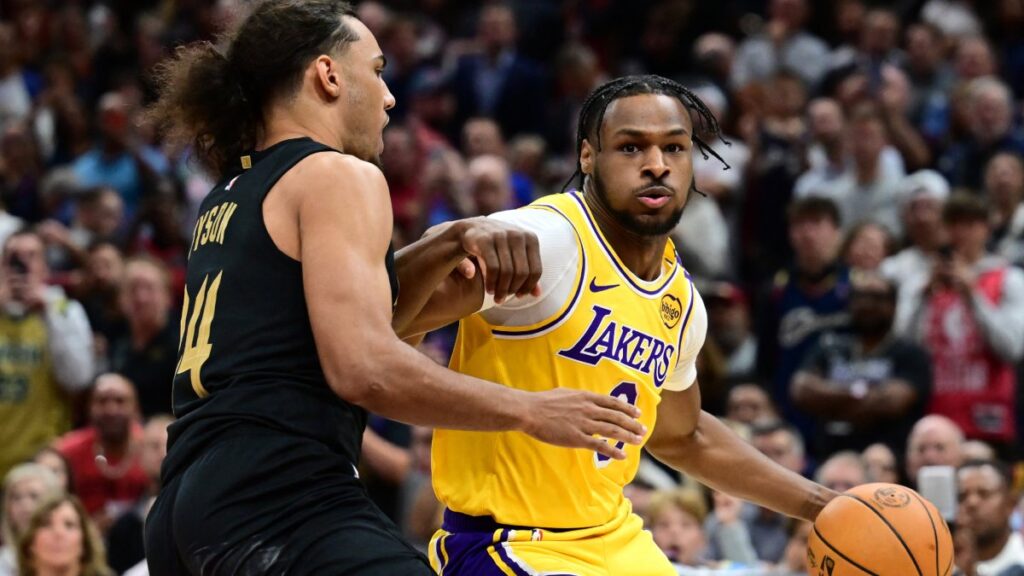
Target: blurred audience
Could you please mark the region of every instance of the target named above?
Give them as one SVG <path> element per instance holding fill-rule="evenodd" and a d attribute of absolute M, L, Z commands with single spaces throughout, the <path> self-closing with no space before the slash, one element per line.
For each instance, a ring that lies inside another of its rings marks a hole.
<path fill-rule="evenodd" d="M 820 465 L 815 474 L 815 481 L 837 492 L 845 492 L 867 482 L 867 472 L 866 467 L 861 457 L 857 452 L 849 451 L 841 451 L 831 456 Z"/>
<path fill-rule="evenodd" d="M 32 516 L 26 531 L 19 540 L 18 549 L 19 564 L 23 574 L 31 576 L 60 576 L 70 574 L 82 576 L 111 576 L 113 573 L 106 564 L 105 550 L 98 531 L 89 518 L 84 508 L 75 496 L 63 495 L 42 502 Z"/>
<path fill-rule="evenodd" d="M 738 47 L 730 81 L 735 88 L 742 88 L 752 82 L 763 80 L 780 70 L 797 71 L 805 84 L 814 85 L 822 78 L 826 71 L 829 50 L 827 44 L 805 29 L 810 9 L 806 0 L 770 0 L 767 19 L 761 32 L 743 41 Z"/>
<path fill-rule="evenodd" d="M 1024 273 L 988 251 L 986 247 L 990 237 L 990 212 L 987 204 L 977 197 L 956 196 L 945 205 L 943 217 L 950 239 L 950 249 L 933 267 L 932 275 L 910 317 L 910 332 L 932 355 L 934 382 L 928 412 L 945 415 L 954 420 L 969 438 L 983 439 L 1009 448 L 1016 437 L 1016 378 L 1014 365 L 1024 357 Z"/>
<path fill-rule="evenodd" d="M 1012 568 L 1024 569 L 1024 536 L 1011 528 L 1010 520 L 1016 502 L 1013 496 L 1011 471 L 1004 463 L 997 461 L 969 461 L 958 468 L 957 479 L 959 506 L 957 523 L 969 530 L 972 536 L 976 562 L 974 569 L 977 576 L 999 576 L 1007 574 Z"/>
<path fill-rule="evenodd" d="M 922 170 L 907 177 L 901 182 L 902 213 L 908 246 L 882 262 L 880 271 L 898 287 L 898 299 L 894 331 L 897 335 L 908 336 L 910 316 L 931 276 L 935 261 L 948 242 L 945 226 L 942 221 L 943 208 L 950 192 L 949 184 L 944 177 L 932 170 Z"/>
<path fill-rule="evenodd" d="M 994 155 L 1000 152 L 1010 152 L 1019 156 L 1024 153 L 1024 134 L 1015 125 L 1013 93 L 1005 83 L 991 76 L 983 76 L 973 80 L 968 86 L 968 105 L 969 138 L 965 141 L 951 146 L 946 155 L 939 159 L 938 164 L 953 186 L 977 188 L 983 184 L 982 169 Z"/>
<path fill-rule="evenodd" d="M 135 390 L 131 382 L 119 374 L 108 373 L 98 377 L 92 390 L 89 413 L 89 426 L 70 432 L 57 442 L 57 448 L 69 461 L 74 482 L 74 491 L 101 531 L 105 533 L 115 519 L 127 510 L 145 489 L 148 482 L 145 472 L 140 465 L 140 449 L 142 430 L 139 421 L 139 410 Z"/>
<path fill-rule="evenodd" d="M 912 486 L 916 484 L 919 470 L 925 466 L 959 466 L 963 461 L 963 444 L 965 440 L 963 432 L 955 422 L 945 416 L 937 415 L 929 415 L 916 422 L 907 440 L 906 469 L 907 478 Z"/>
<path fill-rule="evenodd" d="M 846 236 L 840 252 L 842 261 L 848 268 L 869 271 L 874 271 L 879 269 L 885 259 L 891 256 L 895 242 L 892 233 L 885 227 L 871 220 L 861 222 L 850 229 Z"/>
<path fill-rule="evenodd" d="M 0 474 L 4 474 L 16 464 L 30 458 L 42 447 L 71 428 L 71 396 L 85 389 L 91 381 L 93 368 L 92 339 L 87 317 L 80 304 L 66 297 L 62 289 L 45 283 L 48 274 L 43 243 L 39 235 L 27 230 L 11 235 L 4 244 L 0 266 L 0 361 L 0 447 Z"/>
<path fill-rule="evenodd" d="M 510 137 L 523 132 L 540 133 L 544 127 L 544 116 L 540 112 L 545 109 L 546 78 L 542 68 L 516 50 L 518 34 L 516 15 L 510 5 L 500 3 L 484 4 L 479 13 L 476 38 L 467 49 L 467 53 L 458 58 L 452 78 L 452 85 L 456 100 L 456 121 L 460 123 L 469 117 L 484 116 L 495 118 L 501 123 L 502 131 Z"/>
<path fill-rule="evenodd" d="M 746 381 L 756 376 L 757 341 L 753 331 L 749 299 L 739 286 L 728 282 L 717 282 L 702 288 L 701 293 L 707 309 L 708 319 L 708 337 L 721 352 L 725 359 L 727 379 L 733 382 Z"/>
<path fill-rule="evenodd" d="M 57 478 L 61 491 L 74 494 L 74 488 L 73 475 L 70 463 L 66 457 L 58 449 L 51 445 L 48 445 L 41 449 L 34 457 L 32 462 L 41 465 L 51 471 Z"/>
<path fill-rule="evenodd" d="M 887 443 L 894 451 L 901 452 L 912 422 L 924 415 L 932 383 L 930 360 L 926 352 L 915 343 L 893 336 L 891 331 L 897 300 L 895 287 L 880 274 L 857 270 L 851 277 L 850 308 L 852 335 L 829 334 L 821 338 L 793 379 L 790 390 L 794 404 L 806 413 L 815 423 L 813 454 L 821 459 L 839 450 L 863 450 L 873 443 Z"/>
<path fill-rule="evenodd" d="M 812 427 L 810 418 L 795 407 L 789 393 L 790 382 L 824 332 L 844 331 L 848 325 L 849 271 L 837 260 L 840 237 L 840 220 L 837 206 L 830 200 L 813 196 L 794 202 L 789 211 L 790 241 L 795 253 L 793 266 L 777 274 L 762 305 L 763 316 L 758 338 L 758 366 L 761 377 L 773 379 L 772 395 L 785 418 L 798 426 L 802 433 L 809 434 Z"/>
<path fill-rule="evenodd" d="M 758 384 L 750 383 L 742 383 L 736 385 L 729 391 L 725 415 L 728 420 L 751 426 L 777 420 L 778 415 L 766 390 Z"/>
<path fill-rule="evenodd" d="M 899 483 L 899 471 L 895 454 L 889 446 L 880 443 L 876 443 L 864 449 L 861 458 L 865 468 L 865 477 L 867 482 Z"/>
<path fill-rule="evenodd" d="M 126 377 L 135 387 L 142 416 L 147 418 L 153 415 L 171 413 L 171 399 L 168 382 L 173 375 L 177 364 L 180 336 L 178 323 L 172 316 L 172 304 L 171 281 L 166 268 L 161 262 L 151 257 L 135 256 L 125 261 L 120 290 L 121 309 L 127 322 L 127 330 L 110 344 L 110 369 Z"/>
<path fill-rule="evenodd" d="M 167 428 L 173 421 L 172 417 L 164 415 L 156 415 L 149 420 L 143 429 L 139 445 L 138 460 L 139 466 L 146 476 L 146 487 L 140 497 L 111 525 L 106 537 L 109 564 L 111 568 L 119 574 L 124 574 L 145 559 L 143 535 L 144 521 L 160 488 L 160 469 L 167 452 Z"/>
<path fill-rule="evenodd" d="M 26 463 L 15 467 L 4 477 L 2 516 L 0 520 L 0 537 L 2 541 L 0 548 L 0 576 L 15 576 L 20 574 L 18 561 L 17 542 L 28 529 L 30 520 L 37 506 L 43 501 L 63 492 L 58 478 L 48 469 L 40 464 Z"/>
<path fill-rule="evenodd" d="M 1020 460 L 1018 383 L 1024 344 L 1019 267 L 1024 266 L 1024 4 L 1019 0 L 931 0 L 911 2 L 756 0 L 549 3 L 507 0 L 495 2 L 359 2 L 356 8 L 390 60 L 383 77 L 398 100 L 386 133 L 382 168 L 391 188 L 396 250 L 441 222 L 507 210 L 561 189 L 576 166 L 577 116 L 595 86 L 626 74 L 662 73 L 692 89 L 717 117 L 723 136 L 693 128 L 727 163 L 694 149 L 692 197 L 673 236 L 679 257 L 708 304 L 709 338 L 699 359 L 704 408 L 730 417 L 732 426 L 794 469 L 807 474 L 845 447 L 860 450 L 868 481 L 914 481 L 922 464 L 955 465 L 978 456 Z M 142 118 L 156 94 L 150 72 L 180 44 L 217 39 L 245 10 L 238 0 L 180 3 L 0 2 L 0 286 L 0 474 L 34 457 L 72 489 L 82 481 L 49 445 L 74 427 L 100 434 L 86 390 L 99 374 L 118 372 L 134 384 L 140 410 L 156 431 L 170 407 L 170 384 L 178 354 L 178 310 L 196 208 L 213 184 L 186 148 L 170 147 Z M 411 539 L 421 541 L 436 527 L 438 506 L 426 478 L 428 431 L 373 418 L 365 453 L 366 487 Z M 680 573 L 801 572 L 806 528 L 742 504 L 739 514 L 760 561 L 723 563 L 713 528 L 706 532 L 705 557 Z M 144 494 L 123 500 L 110 556 L 118 571 L 146 573 L 135 538 L 156 477 L 146 473 Z M 880 403 L 876 375 L 900 372 L 891 351 L 911 340 L 929 351 L 932 377 L 924 386 L 915 380 Z M 815 377 L 850 403 L 833 417 L 799 410 L 789 393 L 797 372 Z M 646 458 L 627 493 L 640 513 L 655 490 L 695 485 Z M 958 563 L 975 570 L 977 525 L 957 527 Z M 879 272 L 895 287 L 895 309 L 889 288 L 861 291 L 850 271 Z M 452 326 L 431 335 L 426 351 L 444 364 L 456 332 Z M 708 527 L 733 508 L 715 495 Z M 880 337 L 865 326 L 888 316 L 892 327 Z M 136 440 L 136 455 L 145 469 L 147 439 Z M 117 408 L 103 418 L 124 421 Z"/>

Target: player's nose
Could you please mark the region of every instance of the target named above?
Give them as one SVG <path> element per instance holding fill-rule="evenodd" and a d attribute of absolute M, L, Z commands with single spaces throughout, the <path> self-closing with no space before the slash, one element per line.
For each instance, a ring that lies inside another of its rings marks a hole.
<path fill-rule="evenodd" d="M 668 174 L 670 170 L 668 165 L 666 164 L 663 152 L 658 147 L 653 147 L 645 157 L 645 163 L 642 169 L 645 175 L 648 175 L 656 180 L 659 180 Z"/>

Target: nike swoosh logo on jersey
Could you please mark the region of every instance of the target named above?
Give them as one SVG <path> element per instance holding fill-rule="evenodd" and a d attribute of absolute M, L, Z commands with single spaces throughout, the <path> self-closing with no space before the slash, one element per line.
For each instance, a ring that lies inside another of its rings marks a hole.
<path fill-rule="evenodd" d="M 596 277 L 594 277 L 590 284 L 590 291 L 594 293 L 599 293 L 616 287 L 620 284 L 600 285 L 596 284 Z"/>

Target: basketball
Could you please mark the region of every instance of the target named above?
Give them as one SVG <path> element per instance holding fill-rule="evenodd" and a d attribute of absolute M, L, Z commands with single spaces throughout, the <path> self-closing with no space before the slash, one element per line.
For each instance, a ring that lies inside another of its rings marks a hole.
<path fill-rule="evenodd" d="M 909 488 L 892 484 L 874 483 L 859 486 L 844 493 L 827 505 L 817 518 L 809 538 L 807 554 L 808 573 L 812 576 L 948 576 L 953 570 L 953 545 L 950 531 L 934 505 Z"/>

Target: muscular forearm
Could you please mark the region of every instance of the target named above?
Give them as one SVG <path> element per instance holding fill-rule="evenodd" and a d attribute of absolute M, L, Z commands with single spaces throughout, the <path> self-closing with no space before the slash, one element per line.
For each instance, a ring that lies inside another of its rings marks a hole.
<path fill-rule="evenodd" d="M 372 412 L 408 424 L 444 428 L 488 431 L 521 429 L 524 415 L 524 392 L 447 370 L 414 349 L 393 338 L 367 336 L 363 343 L 364 349 L 340 353 L 339 357 L 360 359 L 334 368 L 326 366 L 331 385 L 341 397 Z"/>
<path fill-rule="evenodd" d="M 665 446 L 652 453 L 666 464 L 691 476 L 710 487 L 793 517 L 813 520 L 821 510 L 836 494 L 832 491 L 778 465 L 740 438 L 716 418 L 702 410 L 695 431 L 684 441 L 672 446 Z"/>
<path fill-rule="evenodd" d="M 399 297 L 393 315 L 392 326 L 401 337 L 411 335 L 410 328 L 412 323 L 421 312 L 437 288 L 466 256 L 458 237 L 457 228 L 460 224 L 456 222 L 447 225 L 442 229 L 398 251 L 395 256 L 395 266 L 400 285 Z"/>

